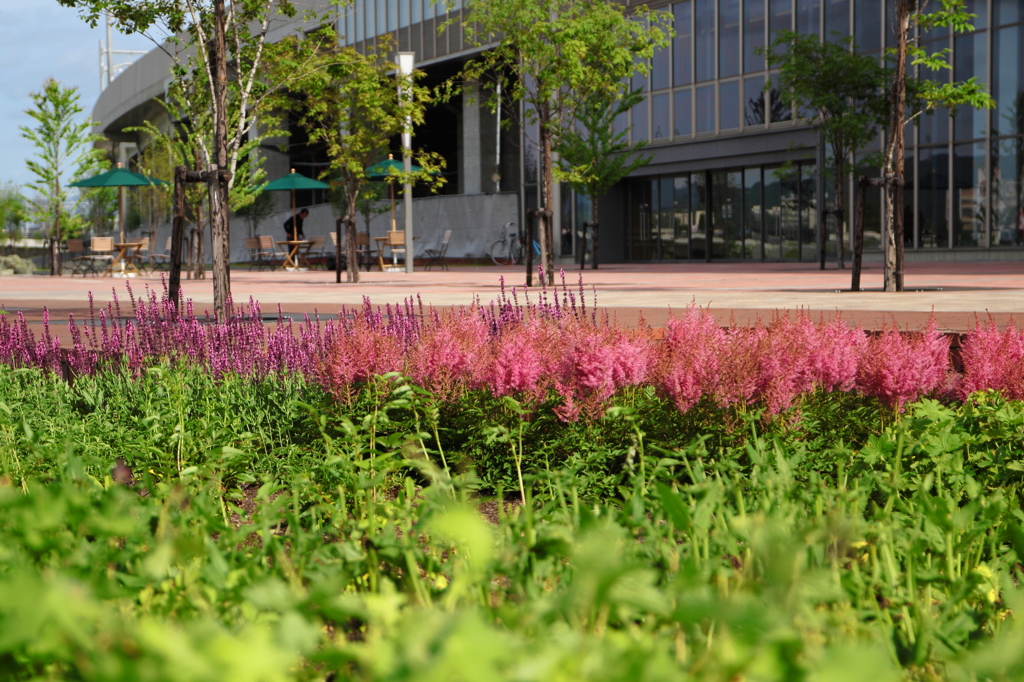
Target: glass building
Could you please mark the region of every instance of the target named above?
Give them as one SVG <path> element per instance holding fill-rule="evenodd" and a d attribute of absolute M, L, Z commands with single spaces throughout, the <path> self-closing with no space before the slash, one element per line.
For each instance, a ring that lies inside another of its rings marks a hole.
<path fill-rule="evenodd" d="M 645 140 L 652 160 L 601 200 L 601 261 L 683 260 L 811 261 L 817 259 L 821 238 L 830 257 L 837 251 L 835 229 L 818 230 L 832 200 L 818 167 L 824 162 L 819 133 L 776 98 L 770 86 L 775 76 L 757 51 L 785 29 L 831 38 L 852 36 L 861 52 L 880 58 L 892 43 L 891 0 L 684 0 L 648 2 L 651 7 L 671 14 L 675 36 L 668 47 L 653 57 L 649 76 L 633 78 L 645 99 L 617 124 L 630 127 L 633 141 Z M 998 101 L 995 110 L 939 111 L 908 127 L 904 216 L 907 259 L 1024 259 L 1024 3 L 1019 0 L 967 0 L 968 10 L 976 15 L 974 32 L 954 36 L 940 29 L 921 37 L 930 52 L 949 47 L 952 69 L 920 75 L 938 80 L 978 78 Z M 536 132 L 482 106 L 470 85 L 464 97 L 432 108 L 416 131 L 414 145 L 440 153 L 447 160 L 445 195 L 499 196 L 515 215 L 454 213 L 491 234 L 506 220 L 519 221 L 537 201 Z M 400 51 L 413 51 L 429 86 L 454 76 L 480 50 L 467 43 L 460 27 L 461 0 L 445 4 L 427 0 L 356 0 L 336 12 L 344 43 L 365 50 L 381 35 L 392 34 Z M 144 58 L 104 92 L 93 118 L 114 121 L 103 132 L 114 140 L 141 114 L 145 93 L 162 91 L 167 67 L 146 67 Z M 556 187 L 556 251 L 564 263 L 579 259 L 583 222 L 590 219 L 589 201 L 564 187 Z M 884 231 L 879 190 L 868 192 L 865 214 L 866 258 L 877 258 Z M 316 166 L 323 151 L 304 145 L 301 131 L 292 131 L 287 158 L 267 160 L 275 168 Z M 878 169 L 859 167 L 856 172 L 877 177 Z M 141 76 L 152 70 L 151 85 Z"/>

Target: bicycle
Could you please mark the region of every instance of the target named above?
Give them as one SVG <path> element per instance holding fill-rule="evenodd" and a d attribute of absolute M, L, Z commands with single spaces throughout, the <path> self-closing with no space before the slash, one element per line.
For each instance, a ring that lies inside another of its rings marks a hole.
<path fill-rule="evenodd" d="M 491 245 L 489 254 L 493 262 L 497 265 L 519 264 L 522 256 L 522 246 L 518 231 L 510 231 L 515 227 L 516 223 L 512 222 L 507 222 L 501 226 L 501 239 L 496 241 Z"/>

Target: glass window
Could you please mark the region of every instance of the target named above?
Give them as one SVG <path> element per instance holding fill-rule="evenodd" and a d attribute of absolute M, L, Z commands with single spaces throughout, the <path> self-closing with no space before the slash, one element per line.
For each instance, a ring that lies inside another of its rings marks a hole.
<path fill-rule="evenodd" d="M 680 257 L 676 254 L 674 206 L 675 202 L 674 179 L 670 176 L 664 176 L 659 179 L 657 227 L 657 251 L 656 258 L 663 260 L 671 260 Z"/>
<path fill-rule="evenodd" d="M 387 29 L 390 33 L 396 31 L 398 27 L 398 0 L 388 0 L 387 17 Z"/>
<path fill-rule="evenodd" d="M 738 171 L 711 171 L 712 183 L 712 258 L 743 259 L 742 208 L 743 186 L 742 173 Z"/>
<path fill-rule="evenodd" d="M 715 76 L 715 25 L 714 0 L 695 0 L 696 78 L 697 82 L 712 80 Z"/>
<path fill-rule="evenodd" d="M 797 31 L 803 33 L 816 35 L 820 35 L 821 5 L 821 0 L 797 0 L 797 13 L 796 17 Z"/>
<path fill-rule="evenodd" d="M 985 145 L 982 141 L 974 144 L 958 145 L 954 147 L 954 194 L 953 198 L 954 246 L 987 246 L 986 231 L 987 183 Z"/>
<path fill-rule="evenodd" d="M 629 113 L 627 112 L 622 112 L 616 116 L 613 120 L 612 126 L 613 132 L 617 135 L 627 130 Z"/>
<path fill-rule="evenodd" d="M 739 0 L 719 0 L 719 74 L 720 78 L 734 76 L 740 74 L 740 47 L 739 43 L 740 23 L 740 13 Z"/>
<path fill-rule="evenodd" d="M 692 102 L 692 91 L 688 89 L 674 91 L 673 114 L 673 134 L 676 136 L 690 136 L 692 133 L 692 114 L 691 110 Z"/>
<path fill-rule="evenodd" d="M 739 128 L 739 123 L 740 119 L 739 115 L 740 81 L 730 81 L 732 82 L 721 83 L 719 90 L 719 107 L 720 115 L 719 130 L 725 130 Z"/>
<path fill-rule="evenodd" d="M 648 99 L 645 97 L 632 108 L 632 141 L 637 142 L 643 140 L 649 140 L 648 113 Z"/>
<path fill-rule="evenodd" d="M 757 48 L 765 46 L 765 0 L 747 0 L 744 5 L 745 20 L 744 35 L 744 68 L 747 73 L 764 70 L 765 66 L 764 57 L 756 53 Z"/>
<path fill-rule="evenodd" d="M 424 18 L 429 19 L 434 18 L 436 10 L 436 0 L 424 0 Z"/>
<path fill-rule="evenodd" d="M 992 164 L 993 172 L 993 198 L 992 245 L 1013 245 L 1018 246 L 1024 244 L 1024 171 L 1024 138 L 1017 137 L 1000 140 L 994 143 Z"/>
<path fill-rule="evenodd" d="M 676 34 L 673 40 L 673 79 L 674 85 L 684 85 L 692 82 L 691 57 L 692 44 L 691 23 L 691 2 L 681 2 L 673 5 L 674 29 Z"/>
<path fill-rule="evenodd" d="M 698 134 L 703 133 L 714 132 L 715 128 L 715 89 L 713 85 L 708 85 L 697 88 L 696 95 L 696 130 Z"/>
<path fill-rule="evenodd" d="M 652 139 L 656 140 L 669 138 L 671 136 L 670 121 L 670 105 L 668 93 L 664 93 L 653 96 L 651 102 L 652 130 Z"/>
<path fill-rule="evenodd" d="M 667 46 L 666 48 L 655 51 L 651 63 L 651 86 L 653 90 L 667 89 L 670 85 L 670 51 Z"/>
<path fill-rule="evenodd" d="M 782 100 L 778 89 L 773 84 L 768 92 L 768 96 L 770 111 L 770 118 L 772 123 L 784 122 L 792 120 L 792 108 Z"/>
<path fill-rule="evenodd" d="M 976 30 L 987 28 L 988 24 L 987 19 L 987 0 L 963 0 L 967 13 L 977 15 L 970 21 Z"/>
<path fill-rule="evenodd" d="M 793 0 L 770 0 L 769 5 L 769 44 L 774 42 L 778 33 L 784 30 L 792 30 L 793 26 Z"/>
<path fill-rule="evenodd" d="M 960 82 L 976 76 L 981 82 L 987 82 L 986 63 L 987 32 L 956 36 L 954 46 L 954 61 L 953 78 Z M 961 105 L 957 109 L 954 119 L 954 132 L 956 140 L 966 140 L 984 137 L 986 133 L 988 110 L 976 109 L 967 105 Z"/>
<path fill-rule="evenodd" d="M 763 187 L 761 169 L 760 167 L 744 169 L 744 226 L 746 241 L 746 257 L 757 259 L 763 259 L 762 242 L 764 217 L 762 191 Z"/>
<path fill-rule="evenodd" d="M 386 0 L 376 0 L 375 23 L 375 29 L 372 35 L 374 36 L 383 34 L 387 32 L 386 23 Z"/>
<path fill-rule="evenodd" d="M 399 28 L 404 28 L 410 26 L 410 16 L 411 6 L 410 0 L 399 0 Z"/>
<path fill-rule="evenodd" d="M 707 241 L 708 219 L 707 212 L 708 200 L 707 175 L 703 173 L 691 173 L 690 179 L 691 237 L 691 259 L 703 260 L 707 259 Z"/>
<path fill-rule="evenodd" d="M 870 52 L 881 48 L 881 0 L 859 0 L 854 4 L 855 20 L 855 41 L 860 51 Z"/>
<path fill-rule="evenodd" d="M 411 23 L 414 24 L 419 23 L 423 20 L 422 4 L 423 0 L 411 0 Z"/>
<path fill-rule="evenodd" d="M 865 189 L 863 213 L 864 218 L 863 231 L 863 246 L 865 250 L 876 250 L 880 248 L 882 243 L 881 212 L 881 188 L 870 187 Z M 880 172 L 879 167 L 866 164 L 864 154 L 859 154 L 857 159 L 854 177 L 861 175 L 869 177 L 878 177 Z M 856 193 L 851 197 L 851 206 L 856 199 Z"/>
<path fill-rule="evenodd" d="M 850 36 L 850 31 L 849 0 L 826 0 L 825 9 L 825 38 L 831 40 L 844 38 Z"/>
<path fill-rule="evenodd" d="M 631 88 L 635 90 L 639 89 L 645 93 L 648 89 L 648 79 L 649 73 L 644 73 L 641 69 L 642 66 L 646 66 L 641 58 L 634 58 L 634 71 L 631 80 Z"/>
<path fill-rule="evenodd" d="M 799 174 L 798 168 L 785 169 L 773 168 L 764 170 L 764 260 L 797 260 L 799 256 L 799 243 L 798 239 L 799 223 L 797 208 L 797 189 Z"/>
<path fill-rule="evenodd" d="M 919 133 L 920 139 L 919 143 L 923 145 L 946 143 L 949 139 L 950 116 L 947 108 L 939 108 L 918 118 Z M 921 68 L 921 79 L 944 83 L 948 83 L 951 73 L 951 69 L 942 69 L 935 71 L 925 68 Z M 941 50 L 948 42 L 948 38 L 943 40 L 926 43 L 923 47 L 931 53 Z"/>
<path fill-rule="evenodd" d="M 992 0 L 993 20 L 993 25 L 1000 25 L 1013 23 L 1024 20 L 1024 5 L 1018 0 Z"/>
<path fill-rule="evenodd" d="M 927 147 L 919 148 L 919 159 L 918 174 L 920 178 L 918 185 L 918 242 L 919 248 L 944 248 L 948 246 L 948 227 L 947 206 L 949 186 L 949 158 L 947 146 L 931 148 Z"/>
<path fill-rule="evenodd" d="M 993 135 L 1024 134 L 1024 24 L 994 31 L 993 36 L 994 43 L 992 54 L 992 94 L 998 104 L 992 114 Z"/>
<path fill-rule="evenodd" d="M 676 259 L 685 259 L 690 257 L 689 248 L 690 226 L 690 199 L 689 176 L 684 175 L 673 178 L 674 214 L 674 251 Z"/>
<path fill-rule="evenodd" d="M 758 77 L 747 78 L 744 82 L 744 125 L 749 126 L 762 125 L 766 122 L 765 115 L 765 93 L 763 89 L 765 78 L 760 76 Z"/>
<path fill-rule="evenodd" d="M 818 261 L 818 216 L 816 195 L 817 185 L 817 169 L 816 164 L 802 163 L 800 167 L 800 181 L 798 191 L 799 219 L 800 223 L 801 261 Z"/>

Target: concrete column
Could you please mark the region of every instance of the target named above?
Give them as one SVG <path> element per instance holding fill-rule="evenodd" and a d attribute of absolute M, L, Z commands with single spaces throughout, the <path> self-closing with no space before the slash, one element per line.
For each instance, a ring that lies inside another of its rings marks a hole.
<path fill-rule="evenodd" d="M 471 82 L 466 82 L 462 96 L 462 122 L 460 152 L 459 183 L 459 191 L 463 194 L 477 194 L 483 191 L 482 179 L 481 128 L 481 94 L 479 84 Z"/>

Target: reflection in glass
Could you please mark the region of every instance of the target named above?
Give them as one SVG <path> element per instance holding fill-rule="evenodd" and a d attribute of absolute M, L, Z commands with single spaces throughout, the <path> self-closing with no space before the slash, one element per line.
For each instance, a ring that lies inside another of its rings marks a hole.
<path fill-rule="evenodd" d="M 1024 134 L 1024 24 L 995 31 L 993 35 L 994 42 L 992 56 L 992 95 L 998 104 L 992 114 L 993 135 Z"/>
<path fill-rule="evenodd" d="M 422 4 L 423 0 L 411 0 L 412 9 L 411 10 L 411 20 L 412 24 L 420 23 L 423 19 Z"/>
<path fill-rule="evenodd" d="M 633 143 L 643 140 L 649 140 L 648 115 L 648 99 L 645 97 L 632 108 L 632 131 L 631 135 Z"/>
<path fill-rule="evenodd" d="M 411 0 L 400 0 L 399 5 L 399 28 L 404 28 L 410 26 L 410 10 Z"/>
<path fill-rule="evenodd" d="M 718 77 L 723 78 L 738 75 L 740 71 L 740 47 L 739 43 L 740 21 L 740 11 L 739 0 L 719 0 L 719 72 Z"/>
<path fill-rule="evenodd" d="M 749 126 L 761 125 L 765 123 L 766 94 L 763 89 L 765 79 L 762 77 L 747 78 L 744 82 L 744 125 Z"/>
<path fill-rule="evenodd" d="M 631 81 L 631 88 L 635 90 L 639 89 L 645 93 L 648 89 L 648 81 L 649 69 L 646 73 L 639 68 L 645 61 L 639 58 L 634 58 L 634 69 Z"/>
<path fill-rule="evenodd" d="M 674 92 L 673 113 L 673 134 L 676 136 L 688 136 L 692 134 L 692 124 L 691 103 L 692 97 L 690 89 L 679 90 Z"/>
<path fill-rule="evenodd" d="M 712 257 L 719 259 L 743 259 L 742 210 L 742 202 L 743 190 L 742 171 L 711 171 L 712 187 L 711 195 L 712 203 Z"/>
<path fill-rule="evenodd" d="M 656 259 L 661 260 L 671 260 L 679 257 L 675 251 L 675 224 L 674 208 L 675 200 L 674 179 L 669 176 L 662 176 L 659 181 L 657 230 Z"/>
<path fill-rule="evenodd" d="M 958 145 L 954 147 L 954 163 L 953 172 L 954 184 L 953 207 L 954 246 L 987 246 L 986 224 L 987 220 L 987 198 L 988 186 L 986 169 L 985 144 L 980 142 L 974 144 Z"/>
<path fill-rule="evenodd" d="M 947 108 L 938 108 L 919 117 L 919 135 L 920 145 L 946 143 L 949 139 L 950 121 L 951 117 Z M 949 83 L 950 69 L 942 69 L 938 71 L 932 71 L 922 67 L 921 72 L 921 78 L 939 83 Z M 929 43 L 924 47 L 931 52 L 936 52 L 949 42 L 947 41 Z"/>
<path fill-rule="evenodd" d="M 386 4 L 387 0 L 376 0 L 375 23 L 375 31 L 370 35 L 381 35 L 387 32 L 386 15 Z"/>
<path fill-rule="evenodd" d="M 882 243 L 881 198 L 881 189 L 872 187 L 864 190 L 864 208 L 863 245 L 865 250 L 876 250 L 880 248 Z M 857 157 L 857 167 L 853 177 L 861 175 L 869 177 L 878 177 L 880 172 L 879 168 L 865 164 L 863 154 Z M 857 198 L 853 195 L 851 202 Z"/>
<path fill-rule="evenodd" d="M 762 191 L 763 189 L 761 167 L 745 168 L 744 175 L 744 226 L 746 241 L 746 256 L 753 259 L 762 259 L 763 220 L 764 216 Z"/>
<path fill-rule="evenodd" d="M 398 27 L 398 0 L 388 0 L 387 19 L 387 29 L 390 33 L 396 31 Z"/>
<path fill-rule="evenodd" d="M 855 18 L 855 41 L 860 51 L 868 52 L 880 49 L 882 28 L 881 23 L 881 0 L 857 0 L 854 5 Z"/>
<path fill-rule="evenodd" d="M 692 82 L 691 62 L 692 36 L 691 31 L 691 3 L 687 1 L 674 4 L 672 10 L 674 19 L 673 26 L 676 33 L 673 39 L 673 81 L 675 86 L 688 84 Z"/>
<path fill-rule="evenodd" d="M 715 78 L 715 16 L 714 12 L 715 6 L 714 0 L 695 0 L 695 34 L 696 56 L 695 60 L 696 74 L 696 81 L 701 82 Z"/>
<path fill-rule="evenodd" d="M 739 127 L 740 114 L 739 109 L 740 87 L 739 81 L 733 81 L 720 84 L 719 99 L 720 115 L 719 130 L 725 130 L 734 129 Z"/>
<path fill-rule="evenodd" d="M 670 138 L 670 125 L 669 120 L 670 116 L 669 97 L 668 92 L 653 96 L 651 105 L 652 123 L 652 134 L 651 139 L 656 140 Z"/>
<path fill-rule="evenodd" d="M 659 90 L 668 88 L 670 85 L 670 49 L 667 47 L 655 51 L 652 57 L 651 64 L 651 86 L 652 90 Z"/>
<path fill-rule="evenodd" d="M 765 60 L 763 56 L 756 53 L 757 49 L 765 44 L 765 0 L 746 0 L 744 7 L 745 22 L 744 33 L 744 71 L 748 73 L 763 70 L 765 66 Z"/>
<path fill-rule="evenodd" d="M 773 86 L 768 93 L 768 97 L 770 109 L 770 117 L 772 123 L 788 121 L 792 120 L 793 115 L 792 108 L 785 102 L 781 99 L 779 90 Z"/>
<path fill-rule="evenodd" d="M 676 259 L 686 259 L 690 257 L 689 249 L 690 217 L 690 192 L 689 175 L 682 175 L 674 178 L 673 184 L 674 198 L 674 253 Z"/>
<path fill-rule="evenodd" d="M 573 193 L 566 183 L 561 183 L 559 195 L 561 204 L 560 227 L 560 236 L 559 240 L 560 246 L 559 254 L 562 256 L 571 256 L 575 254 L 574 247 L 574 232 L 572 223 Z"/>
<path fill-rule="evenodd" d="M 947 215 L 949 185 L 948 152 L 945 146 L 932 148 L 919 148 L 919 157 L 918 174 L 920 178 L 918 185 L 918 248 L 944 248 L 948 246 L 948 231 L 949 225 Z"/>
<path fill-rule="evenodd" d="M 797 10 L 796 17 L 797 31 L 801 33 L 816 35 L 820 35 L 821 5 L 821 0 L 797 0 Z"/>
<path fill-rule="evenodd" d="M 654 256 L 654 235 L 652 223 L 652 189 L 657 192 L 657 183 L 649 179 L 630 181 L 630 223 L 631 227 L 630 254 L 630 260 L 652 260 Z"/>
<path fill-rule="evenodd" d="M 903 213 L 902 220 L 905 250 L 914 248 L 915 223 L 914 204 L 915 168 L 913 151 L 909 146 L 905 151 L 904 174 L 905 187 L 902 194 L 903 202 Z"/>
<path fill-rule="evenodd" d="M 764 218 L 765 230 L 765 260 L 799 260 L 799 223 L 798 198 L 799 170 L 794 167 L 789 169 L 775 168 L 765 170 L 765 214 Z"/>
<path fill-rule="evenodd" d="M 1024 21 L 1024 5 L 1018 0 L 992 0 L 993 18 L 993 25 L 1001 25 Z"/>
<path fill-rule="evenodd" d="M 712 84 L 706 86 L 698 87 L 696 93 L 696 112 L 697 134 L 703 133 L 714 132 L 715 128 L 715 88 Z"/>
<path fill-rule="evenodd" d="M 827 40 L 832 40 L 844 38 L 850 36 L 849 5 L 850 0 L 826 0 L 825 9 L 825 36 Z"/>
<path fill-rule="evenodd" d="M 956 36 L 954 44 L 954 61 L 953 78 L 958 81 L 965 81 L 974 76 L 983 82 L 987 82 L 986 63 L 986 52 L 987 32 Z M 967 140 L 985 137 L 989 111 L 985 109 L 975 109 L 967 105 L 960 105 L 954 117 L 954 132 L 956 140 Z"/>
<path fill-rule="evenodd" d="M 691 259 L 703 260 L 707 259 L 707 242 L 708 218 L 707 214 L 708 198 L 708 190 L 706 180 L 706 173 L 691 173 L 690 178 L 691 226 Z"/>
<path fill-rule="evenodd" d="M 584 235 L 584 224 L 590 222 L 592 218 L 592 207 L 590 197 L 581 192 L 573 192 L 576 204 L 576 215 L 575 234 L 577 243 L 581 245 L 581 251 L 585 248 L 587 261 L 591 256 L 591 237 L 590 230 Z M 578 255 L 576 262 L 580 260 Z M 584 236 L 587 240 L 584 243 Z"/>
<path fill-rule="evenodd" d="M 965 9 L 968 14 L 977 15 L 969 21 L 976 30 L 984 29 L 988 27 L 987 17 L 987 0 L 964 0 Z"/>
<path fill-rule="evenodd" d="M 993 172 L 993 204 L 992 245 L 1013 245 L 1018 246 L 1024 244 L 1024 137 L 1002 139 L 994 143 L 992 164 Z"/>
<path fill-rule="evenodd" d="M 800 165 L 798 194 L 797 198 L 799 209 L 801 251 L 800 258 L 804 261 L 818 261 L 818 234 L 817 185 L 817 165 L 804 163 Z"/>
<path fill-rule="evenodd" d="M 769 45 L 774 42 L 779 32 L 785 30 L 792 30 L 793 26 L 793 0 L 769 0 Z"/>

